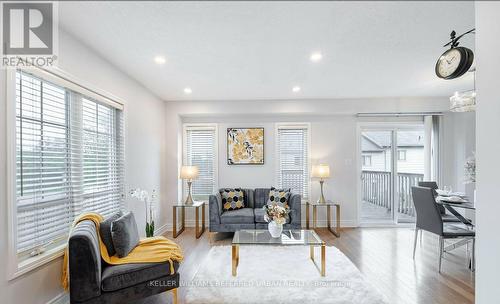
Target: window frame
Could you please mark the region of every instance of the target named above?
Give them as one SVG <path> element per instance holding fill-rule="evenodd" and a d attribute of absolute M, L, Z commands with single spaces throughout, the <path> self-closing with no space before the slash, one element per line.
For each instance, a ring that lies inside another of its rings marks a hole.
<path fill-rule="evenodd" d="M 397 154 L 397 161 L 407 161 L 407 150 L 405 149 L 398 149 Z M 399 157 L 402 155 L 404 155 L 404 157 Z"/>
<path fill-rule="evenodd" d="M 307 129 L 307 143 L 306 141 L 307 149 L 307 157 L 306 159 L 307 163 L 306 170 L 309 175 L 306 182 L 308 193 L 308 197 L 301 196 L 301 199 L 303 202 L 308 201 L 311 197 L 311 170 L 312 166 L 311 157 L 311 144 L 312 140 L 311 135 L 311 123 L 307 122 L 280 122 L 275 124 L 274 136 L 275 138 L 275 157 L 276 161 L 274 171 L 275 169 L 275 183 L 279 188 L 280 173 L 281 175 L 280 164 L 280 156 L 278 152 L 280 143 L 278 139 L 279 129 Z"/>
<path fill-rule="evenodd" d="M 123 133 L 123 141 L 126 142 L 127 133 L 126 122 L 127 113 L 124 101 L 110 93 L 95 86 L 72 75 L 57 67 L 52 68 L 50 72 L 41 68 L 33 67 L 28 68 L 6 69 L 4 73 L 5 77 L 5 85 L 6 109 L 5 113 L 6 123 L 6 152 L 7 190 L 6 188 L 7 200 L 7 279 L 10 281 L 20 276 L 46 264 L 62 256 L 63 255 L 66 244 L 62 244 L 53 248 L 49 248 L 42 254 L 20 261 L 17 251 L 17 192 L 16 185 L 17 181 L 16 176 L 17 167 L 16 160 L 16 141 L 17 137 L 16 132 L 16 71 L 19 70 L 33 75 L 44 80 L 81 94 L 122 111 L 123 119 L 122 123 Z M 125 148 L 123 154 L 124 166 L 126 162 Z M 126 183 L 126 177 L 124 173 L 123 178 L 124 186 Z"/>
<path fill-rule="evenodd" d="M 181 161 L 178 165 L 178 172 L 180 172 L 180 167 L 187 163 L 187 130 L 214 130 L 215 135 L 215 139 L 214 162 L 214 189 L 216 192 L 219 187 L 219 131 L 217 123 L 183 123 L 182 128 L 182 139 L 181 158 L 180 156 Z M 183 180 L 179 178 L 178 195 L 178 201 L 181 202 L 185 200 L 184 194 L 187 189 L 185 188 L 186 184 Z"/>
<path fill-rule="evenodd" d="M 372 155 L 362 155 L 363 159 L 363 163 L 362 166 L 367 167 L 371 167 L 372 165 Z M 367 164 L 365 163 L 365 159 L 369 160 L 369 164 Z"/>

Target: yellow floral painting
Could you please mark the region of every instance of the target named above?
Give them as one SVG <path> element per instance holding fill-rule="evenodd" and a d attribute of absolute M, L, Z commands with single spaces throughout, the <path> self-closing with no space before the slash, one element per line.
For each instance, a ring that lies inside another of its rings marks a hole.
<path fill-rule="evenodd" d="M 227 161 L 229 165 L 253 164 L 257 165 L 264 164 L 264 128 L 227 128 Z"/>

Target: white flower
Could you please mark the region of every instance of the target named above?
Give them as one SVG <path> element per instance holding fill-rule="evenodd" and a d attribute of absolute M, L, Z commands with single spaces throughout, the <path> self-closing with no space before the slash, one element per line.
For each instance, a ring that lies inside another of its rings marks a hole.
<path fill-rule="evenodd" d="M 476 163 L 475 154 L 474 152 L 472 156 L 467 158 L 465 163 L 464 166 L 464 183 L 468 184 L 471 183 L 475 183 L 476 181 Z"/>
<path fill-rule="evenodd" d="M 148 199 L 149 195 L 147 191 L 146 190 L 142 190 L 140 193 L 140 200 L 145 201 Z"/>

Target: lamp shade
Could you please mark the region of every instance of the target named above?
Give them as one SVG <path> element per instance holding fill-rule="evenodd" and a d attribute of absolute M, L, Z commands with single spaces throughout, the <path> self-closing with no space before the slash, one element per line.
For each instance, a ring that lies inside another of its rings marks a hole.
<path fill-rule="evenodd" d="M 317 165 L 313 165 L 312 170 L 312 177 L 315 178 L 329 178 L 330 176 L 330 169 L 329 165 L 325 164 L 321 164 Z"/>
<path fill-rule="evenodd" d="M 180 178 L 183 179 L 195 179 L 197 178 L 199 173 L 198 168 L 197 166 L 182 166 L 181 169 L 180 174 Z"/>

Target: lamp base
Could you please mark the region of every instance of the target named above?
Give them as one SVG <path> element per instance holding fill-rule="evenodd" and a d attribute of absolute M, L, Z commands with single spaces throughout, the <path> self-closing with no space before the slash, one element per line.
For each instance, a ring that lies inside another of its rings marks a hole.
<path fill-rule="evenodd" d="M 187 205 L 193 205 L 194 202 L 192 198 L 191 191 L 192 181 L 189 181 L 187 182 L 188 186 L 188 194 L 184 203 Z"/>
<path fill-rule="evenodd" d="M 193 205 L 194 202 L 191 195 L 192 194 L 188 194 L 184 203 L 187 205 Z"/>
<path fill-rule="evenodd" d="M 320 180 L 320 184 L 321 192 L 320 197 L 317 202 L 317 203 L 321 203 L 322 204 L 326 203 L 326 199 L 325 199 L 323 191 L 323 187 L 324 181 L 322 180 Z"/>
<path fill-rule="evenodd" d="M 326 199 L 322 196 L 317 200 L 317 203 L 325 204 L 326 203 Z"/>

